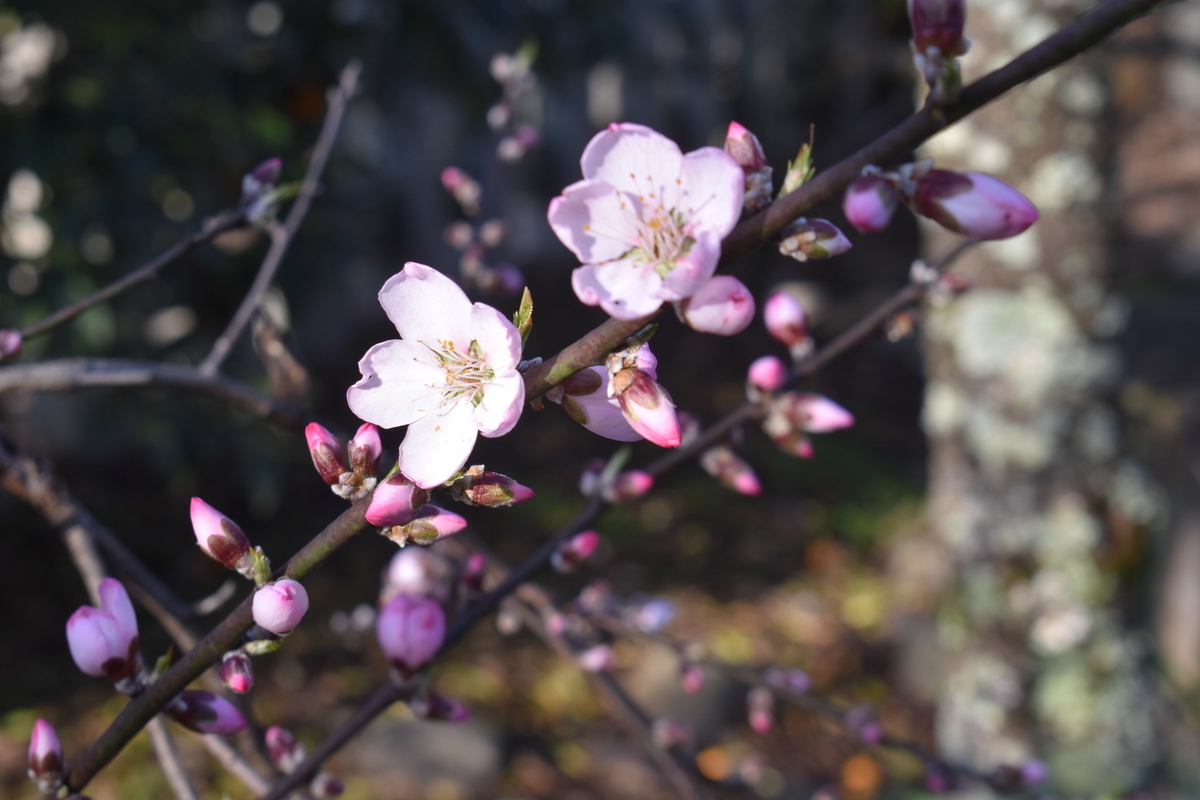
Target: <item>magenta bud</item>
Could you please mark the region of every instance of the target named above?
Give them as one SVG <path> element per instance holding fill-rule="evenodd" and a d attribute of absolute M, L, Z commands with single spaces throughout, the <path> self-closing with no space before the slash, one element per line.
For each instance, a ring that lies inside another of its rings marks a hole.
<path fill-rule="evenodd" d="M 587 672 L 597 673 L 610 671 L 613 667 L 615 662 L 615 655 L 611 647 L 606 644 L 600 644 L 591 647 L 576 655 L 576 660 L 580 668 Z"/>
<path fill-rule="evenodd" d="M 260 183 L 266 185 L 272 185 L 277 184 L 281 175 L 282 165 L 282 159 L 278 157 L 274 157 L 266 160 L 255 167 L 249 174 Z"/>
<path fill-rule="evenodd" d="M 425 505 L 416 514 L 412 521 L 404 525 L 394 527 L 387 533 L 388 537 L 402 545 L 410 542 L 419 545 L 427 545 L 463 530 L 468 524 L 467 520 L 458 514 L 430 505 Z"/>
<path fill-rule="evenodd" d="M 701 467 L 725 487 L 744 495 L 753 496 L 762 494 L 762 486 L 752 467 L 726 446 L 717 446 L 705 451 L 699 459 Z"/>
<path fill-rule="evenodd" d="M 341 452 L 341 443 L 336 437 L 320 424 L 314 422 L 305 427 L 305 434 L 307 443 L 314 465 L 323 481 L 329 485 L 337 485 L 341 474 L 347 471 L 345 462 Z"/>
<path fill-rule="evenodd" d="M 134 676 L 139 668 L 137 621 L 133 606 L 123 585 L 113 578 L 105 578 L 98 586 L 102 609 L 86 605 L 77 609 L 67 622 L 66 631 L 70 653 L 78 668 L 86 674 L 97 677 L 105 677 L 114 682 Z"/>
<path fill-rule="evenodd" d="M 877 175 L 863 175 L 857 179 L 847 188 L 843 201 L 843 211 L 847 219 L 855 229 L 862 233 L 879 232 L 888 226 L 899 201 L 899 194 L 895 186 L 889 181 Z"/>
<path fill-rule="evenodd" d="M 190 516 L 197 542 L 204 553 L 230 569 L 244 569 L 248 567 L 248 557 L 251 549 L 249 540 L 240 528 L 230 519 L 198 497 L 192 497 L 190 507 Z"/>
<path fill-rule="evenodd" d="M 445 637 L 445 617 L 441 606 L 431 598 L 400 594 L 390 600 L 380 612 L 377 622 L 377 635 L 381 648 L 395 667 L 405 676 L 410 676 L 427 663 L 440 649 Z"/>
<path fill-rule="evenodd" d="M 271 759 L 282 772 L 290 773 L 306 758 L 306 749 L 304 745 L 296 740 L 290 732 L 280 726 L 272 726 L 266 730 L 265 739 L 269 754 Z"/>
<path fill-rule="evenodd" d="M 62 748 L 54 727 L 43 718 L 38 718 L 33 726 L 28 751 L 28 773 L 30 778 L 34 780 L 42 791 L 48 792 L 57 788 L 61 781 L 64 766 Z"/>
<path fill-rule="evenodd" d="M 948 229 L 968 237 L 983 240 L 995 240 L 1013 237 L 1027 230 L 1039 217 L 1038 209 L 1021 193 L 993 176 L 980 173 L 960 173 L 947 170 L 933 169 L 918 179 L 912 201 L 913 208 L 918 214 L 928 217 Z"/>
<path fill-rule="evenodd" d="M 472 594 L 482 591 L 486 568 L 486 559 L 482 553 L 474 553 L 465 561 L 460 577 L 460 583 L 467 592 Z"/>
<path fill-rule="evenodd" d="M 782 230 L 779 248 L 780 252 L 801 262 L 830 258 L 848 252 L 853 245 L 843 232 L 827 220 L 798 218 Z"/>
<path fill-rule="evenodd" d="M 189 729 L 199 733 L 229 736 L 242 730 L 247 726 L 247 722 L 239 710 L 230 702 L 221 696 L 205 691 L 185 690 L 167 705 L 165 711 L 180 724 Z"/>
<path fill-rule="evenodd" d="M 790 293 L 783 291 L 776 291 L 770 297 L 764 306 L 763 316 L 766 327 L 771 336 L 790 348 L 806 340 L 808 336 L 807 317 L 803 305 Z"/>
<path fill-rule="evenodd" d="M 224 685 L 231 690 L 239 694 L 246 694 L 254 686 L 254 670 L 250 659 L 242 650 L 235 650 L 225 653 L 219 669 L 219 675 Z"/>
<path fill-rule="evenodd" d="M 2 361 L 14 358 L 19 354 L 22 348 L 23 339 L 19 331 L 12 329 L 0 329 L 0 361 Z"/>
<path fill-rule="evenodd" d="M 655 483 L 653 476 L 644 471 L 635 470 L 618 473 L 613 481 L 610 492 L 606 493 L 606 498 L 613 502 L 620 502 L 632 500 L 640 497 L 648 493 Z"/>
<path fill-rule="evenodd" d="M 963 33 L 966 13 L 965 0 L 908 0 L 907 9 L 913 32 L 913 47 L 919 53 L 924 53 L 931 47 L 936 47 L 941 54 L 947 56 L 961 55 L 964 51 Z"/>
<path fill-rule="evenodd" d="M 416 596 L 430 596 L 442 602 L 448 601 L 452 586 L 452 572 L 450 564 L 444 558 L 432 551 L 414 547 L 404 547 L 393 556 L 386 573 L 383 602 L 385 603 L 398 593 Z"/>
<path fill-rule="evenodd" d="M 774 356 L 764 356 L 755 360 L 748 369 L 747 380 L 750 386 L 762 392 L 773 393 L 783 386 L 789 375 L 788 369 L 782 360 Z"/>
<path fill-rule="evenodd" d="M 498 473 L 481 471 L 473 473 L 469 472 L 453 484 L 450 489 L 455 498 L 469 505 L 492 507 L 505 507 L 526 501 L 534 497 L 535 493 L 529 488 L 518 483 L 513 479 Z"/>
<path fill-rule="evenodd" d="M 752 729 L 760 735 L 764 735 L 770 731 L 773 726 L 774 695 L 764 687 L 758 686 L 751 689 L 747 695 L 747 705 L 748 721 Z"/>
<path fill-rule="evenodd" d="M 325 800 L 341 795 L 345 790 L 345 784 L 339 777 L 326 771 L 320 771 L 310 784 L 310 790 L 315 800 Z"/>
<path fill-rule="evenodd" d="M 634 431 L 658 446 L 669 448 L 677 447 L 681 442 L 681 435 L 674 405 L 668 393 L 646 372 L 638 367 L 621 369 L 611 378 L 611 388 L 618 399 L 623 415 Z"/>
<path fill-rule="evenodd" d="M 375 477 L 382 452 L 382 447 L 379 428 L 371 423 L 364 423 L 358 430 L 355 436 L 348 444 L 347 448 L 351 469 L 355 472 L 370 477 Z"/>
<path fill-rule="evenodd" d="M 759 171 L 768 164 L 763 147 L 757 137 L 738 122 L 732 121 L 728 127 L 724 149 L 743 170 L 748 173 Z"/>
<path fill-rule="evenodd" d="M 472 179 L 463 171 L 456 167 L 447 167 L 443 169 L 440 177 L 442 184 L 447 191 L 453 194 Z"/>
<path fill-rule="evenodd" d="M 297 626 L 308 609 L 309 603 L 307 592 L 299 582 L 286 578 L 261 587 L 254 595 L 252 606 L 254 622 L 273 633 L 280 634 L 288 633 Z"/>
<path fill-rule="evenodd" d="M 734 335 L 745 330 L 753 319 L 755 311 L 755 303 L 748 288 L 734 277 L 727 275 L 717 275 L 704 284 L 695 294 L 679 303 L 679 311 L 685 323 L 697 331 L 726 336 Z"/>
<path fill-rule="evenodd" d="M 849 411 L 824 396 L 812 393 L 797 393 L 789 398 L 788 416 L 794 424 L 808 432 L 817 433 L 825 433 L 854 426 L 855 418 Z"/>
<path fill-rule="evenodd" d="M 463 722 L 470 718 L 470 712 L 462 703 L 454 699 L 430 691 L 424 697 L 414 701 L 414 712 L 418 716 L 425 719 L 452 722 Z"/>
<path fill-rule="evenodd" d="M 682 678 L 681 682 L 683 690 L 689 694 L 695 694 L 701 691 L 705 683 L 705 674 L 703 669 L 700 665 L 693 663 L 685 663 L 682 668 Z"/>
<path fill-rule="evenodd" d="M 389 527 L 405 525 L 414 519 L 417 511 L 423 507 L 429 498 L 429 491 L 419 487 L 400 473 L 397 473 L 377 486 L 365 516 L 366 520 L 372 524 L 381 527 Z"/>
<path fill-rule="evenodd" d="M 594 553 L 600 541 L 600 535 L 595 531 L 584 531 L 572 537 L 558 546 L 551 557 L 551 564 L 556 571 L 566 574 L 571 572 Z"/>

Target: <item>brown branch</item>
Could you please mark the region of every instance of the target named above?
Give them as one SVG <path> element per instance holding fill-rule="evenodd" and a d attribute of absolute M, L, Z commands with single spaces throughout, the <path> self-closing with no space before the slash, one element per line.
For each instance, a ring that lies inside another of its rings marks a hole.
<path fill-rule="evenodd" d="M 358 60 L 353 60 L 342 69 L 337 87 L 329 92 L 327 113 L 300 190 L 282 226 L 276 224 L 270 228 L 271 244 L 253 283 L 228 325 L 199 367 L 201 374 L 208 376 L 215 375 L 260 304 L 307 213 L 320 184 L 320 180 L 342 121 L 347 103 L 355 92 L 362 66 Z"/>
<path fill-rule="evenodd" d="M 146 728 L 167 780 L 177 800 L 201 800 L 180 761 L 178 750 L 161 714 L 150 721 Z"/>

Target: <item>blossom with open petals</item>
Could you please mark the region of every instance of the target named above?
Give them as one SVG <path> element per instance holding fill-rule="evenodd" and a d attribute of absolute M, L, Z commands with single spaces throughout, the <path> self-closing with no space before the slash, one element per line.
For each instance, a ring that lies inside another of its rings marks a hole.
<path fill-rule="evenodd" d="M 679 301 L 691 296 L 714 274 L 720 255 L 722 239 L 734 228 L 742 211 L 744 175 L 741 167 L 723 150 L 707 146 L 684 155 L 675 142 L 645 126 L 626 123 L 611 125 L 591 139 L 580 160 L 585 179 L 571 185 L 549 205 L 548 220 L 556 235 L 584 264 L 573 272 L 572 285 L 581 302 L 597 306 L 618 319 L 635 319 L 655 312 L 663 302 Z"/>
<path fill-rule="evenodd" d="M 478 434 L 494 438 L 509 432 L 520 417 L 525 395 L 523 379 L 516 367 L 520 360 L 521 339 L 516 327 L 497 310 L 482 303 L 472 303 L 454 281 L 426 266 L 409 261 L 401 272 L 389 279 L 380 292 L 380 302 L 402 337 L 373 346 L 358 364 L 363 377 L 347 391 L 348 405 L 356 415 L 385 429 L 408 425 L 406 437 L 400 447 L 401 472 L 422 488 L 433 488 L 452 478 L 468 460 Z"/>

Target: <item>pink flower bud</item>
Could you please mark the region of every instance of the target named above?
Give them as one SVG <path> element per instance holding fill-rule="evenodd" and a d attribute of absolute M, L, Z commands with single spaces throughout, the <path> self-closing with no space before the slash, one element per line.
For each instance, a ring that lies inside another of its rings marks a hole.
<path fill-rule="evenodd" d="M 764 687 L 759 686 L 751 689 L 747 696 L 747 704 L 748 720 L 751 727 L 757 734 L 764 735 L 770 731 L 773 726 L 774 695 Z"/>
<path fill-rule="evenodd" d="M 375 477 L 382 452 L 382 446 L 378 427 L 371 423 L 364 423 L 358 430 L 356 434 L 347 447 L 351 469 L 357 473 L 371 477 Z"/>
<path fill-rule="evenodd" d="M 284 634 L 294 629 L 299 623 L 308 609 L 309 603 L 308 595 L 302 584 L 294 580 L 285 578 L 262 587 L 254 595 L 252 607 L 254 622 L 275 634 Z"/>
<path fill-rule="evenodd" d="M 877 175 L 863 175 L 857 179 L 847 188 L 843 201 L 843 211 L 847 219 L 859 232 L 866 233 L 877 232 L 887 227 L 898 205 L 899 193 L 891 182 Z"/>
<path fill-rule="evenodd" d="M 749 173 L 759 171 L 768 164 L 763 147 L 755 135 L 739 123 L 732 121 L 728 128 L 724 149 L 745 172 Z"/>
<path fill-rule="evenodd" d="M 469 472 L 453 484 L 450 489 L 455 498 L 469 505 L 493 507 L 505 507 L 531 499 L 535 494 L 531 489 L 500 473 L 480 471 L 475 473 Z"/>
<path fill-rule="evenodd" d="M 782 360 L 774 356 L 764 356 L 757 359 L 750 365 L 747 376 L 748 383 L 753 387 L 763 392 L 772 393 L 778 390 L 786 381 L 788 377 L 788 369 Z"/>
<path fill-rule="evenodd" d="M 184 690 L 164 710 L 180 724 L 189 729 L 201 733 L 228 736 L 240 731 L 247 726 L 247 722 L 239 710 L 225 698 L 206 691 Z"/>
<path fill-rule="evenodd" d="M 288 730 L 278 726 L 272 726 L 266 730 L 265 738 L 270 758 L 282 772 L 290 773 L 306 758 L 306 749 L 304 745 L 296 740 Z"/>
<path fill-rule="evenodd" d="M 21 351 L 23 340 L 19 331 L 12 329 L 0 329 L 0 361 L 8 360 L 17 356 Z"/>
<path fill-rule="evenodd" d="M 558 546 L 551 557 L 551 564 L 556 571 L 566 574 L 572 571 L 591 556 L 599 544 L 600 536 L 596 531 L 584 531 L 572 537 Z"/>
<path fill-rule="evenodd" d="M 474 594 L 482 591 L 486 568 L 486 559 L 482 553 L 474 553 L 465 561 L 460 578 L 460 584 L 468 594 Z"/>
<path fill-rule="evenodd" d="M 282 165 L 282 159 L 278 157 L 273 157 L 262 162 L 253 169 L 249 174 L 258 182 L 265 185 L 272 185 L 277 184 L 281 175 Z"/>
<path fill-rule="evenodd" d="M 397 594 L 404 594 L 416 596 L 430 596 L 442 602 L 448 601 L 452 585 L 452 570 L 450 564 L 442 557 L 433 551 L 414 547 L 405 547 L 397 552 L 392 558 L 386 574 L 383 600 L 384 604 Z"/>
<path fill-rule="evenodd" d="M 102 609 L 82 605 L 68 620 L 66 630 L 69 648 L 73 659 L 80 670 L 86 674 L 97 677 L 105 677 L 115 682 L 134 676 L 139 668 L 137 620 L 132 604 L 126 591 L 119 581 L 106 577 L 98 587 Z"/>
<path fill-rule="evenodd" d="M 951 56 L 960 55 L 964 51 L 963 34 L 965 23 L 965 0 L 907 0 L 908 13 L 913 31 L 913 47 L 919 53 L 924 53 L 929 47 L 936 47 L 942 55 Z"/>
<path fill-rule="evenodd" d="M 345 784 L 338 776 L 326 771 L 320 771 L 310 784 L 310 790 L 315 800 L 325 800 L 341 795 L 345 790 Z"/>
<path fill-rule="evenodd" d="M 754 496 L 762 493 L 762 486 L 752 467 L 727 447 L 720 446 L 704 451 L 699 460 L 702 468 L 727 488 L 744 495 Z"/>
<path fill-rule="evenodd" d="M 380 613 L 377 622 L 377 636 L 381 647 L 392 663 L 402 674 L 409 676 L 427 663 L 440 649 L 445 637 L 445 617 L 441 606 L 430 598 L 399 594 L 390 600 Z"/>
<path fill-rule="evenodd" d="M 843 232 L 827 220 L 798 218 L 782 230 L 779 251 L 801 262 L 830 258 L 848 252 L 853 245 Z"/>
<path fill-rule="evenodd" d="M 685 663 L 682 668 L 682 687 L 685 692 L 689 694 L 695 694 L 701 691 L 705 682 L 705 674 L 703 669 L 700 665 L 693 663 Z"/>
<path fill-rule="evenodd" d="M 230 519 L 198 497 L 192 497 L 190 507 L 190 516 L 197 542 L 204 553 L 230 569 L 246 568 L 251 547 L 248 539 L 241 529 Z"/>
<path fill-rule="evenodd" d="M 440 176 L 442 184 L 446 190 L 452 194 L 471 179 L 465 172 L 458 168 L 453 166 L 444 168 Z"/>
<path fill-rule="evenodd" d="M 746 329 L 754 317 L 755 305 L 750 291 L 737 279 L 728 275 L 717 275 L 704 284 L 695 294 L 679 303 L 679 310 L 686 324 L 698 331 L 727 336 L 734 335 Z"/>
<path fill-rule="evenodd" d="M 580 668 L 587 672 L 607 672 L 614 666 L 615 656 L 611 646 L 604 644 L 598 644 L 576 655 L 577 662 Z"/>
<path fill-rule="evenodd" d="M 807 318 L 803 305 L 792 294 L 782 291 L 777 291 L 771 295 L 764 307 L 764 322 L 771 336 L 790 348 L 804 341 L 808 337 Z"/>
<path fill-rule="evenodd" d="M 387 533 L 388 537 L 402 546 L 410 542 L 419 545 L 427 545 L 458 532 L 467 526 L 467 520 L 459 515 L 431 505 L 425 505 L 416 514 L 412 521 L 404 525 L 391 528 Z"/>
<path fill-rule="evenodd" d="M 400 473 L 397 473 L 377 486 L 365 516 L 366 520 L 372 524 L 381 527 L 390 527 L 404 525 L 413 520 L 417 511 L 423 507 L 429 498 L 429 491 L 419 487 Z"/>
<path fill-rule="evenodd" d="M 610 491 L 605 493 L 605 497 L 611 502 L 623 502 L 638 498 L 650 491 L 654 484 L 654 478 L 649 473 L 638 470 L 632 470 L 618 474 L 613 481 Z"/>
<path fill-rule="evenodd" d="M 790 419 L 798 426 L 809 432 L 816 433 L 824 433 L 851 427 L 855 422 L 854 416 L 844 408 L 824 396 L 812 393 L 797 393 L 792 400 L 788 413 Z"/>
<path fill-rule="evenodd" d="M 347 471 L 345 462 L 341 451 L 342 447 L 340 441 L 324 427 L 314 421 L 305 428 L 305 435 L 314 465 L 323 481 L 329 485 L 337 485 L 341 474 Z"/>
<path fill-rule="evenodd" d="M 963 173 L 934 169 L 918 179 L 912 201 L 913 208 L 917 213 L 932 219 L 949 230 L 980 240 L 995 240 L 1013 237 L 1027 230 L 1039 217 L 1038 209 L 1021 193 L 993 176 L 980 173 Z"/>
<path fill-rule="evenodd" d="M 413 701 L 412 707 L 415 715 L 424 719 L 454 722 L 463 722 L 470 718 L 470 711 L 459 701 L 430 691 L 424 696 Z"/>
<path fill-rule="evenodd" d="M 28 752 L 28 774 L 44 792 L 52 791 L 60 784 L 64 765 L 62 749 L 54 727 L 43 718 L 38 718 L 33 726 Z"/>
<path fill-rule="evenodd" d="M 225 653 L 219 669 L 220 678 L 225 686 L 236 693 L 243 694 L 249 691 L 254 685 L 254 672 L 250 658 L 239 649 Z"/>
<path fill-rule="evenodd" d="M 657 445 L 670 448 L 680 446 L 681 434 L 673 403 L 668 393 L 649 374 L 638 368 L 627 368 L 619 371 L 612 378 L 612 388 L 619 402 L 625 419 L 634 430 L 648 440 Z"/>

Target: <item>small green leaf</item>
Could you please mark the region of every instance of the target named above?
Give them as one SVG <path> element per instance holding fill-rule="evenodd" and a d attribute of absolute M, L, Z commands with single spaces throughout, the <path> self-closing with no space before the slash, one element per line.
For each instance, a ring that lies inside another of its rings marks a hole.
<path fill-rule="evenodd" d="M 797 156 L 794 160 L 789 162 L 786 174 L 778 196 L 783 197 L 798 189 L 815 175 L 815 169 L 812 165 L 813 145 L 812 134 L 810 129 L 810 140 L 801 146 Z"/>
<path fill-rule="evenodd" d="M 482 348 L 478 341 L 473 339 L 470 343 L 468 350 L 468 354 L 473 358 L 478 359 L 482 359 L 484 355 Z"/>
<path fill-rule="evenodd" d="M 513 317 L 513 322 L 521 336 L 522 347 L 524 347 L 532 327 L 533 321 L 533 308 L 532 297 L 529 288 L 525 286 L 519 306 Z"/>

